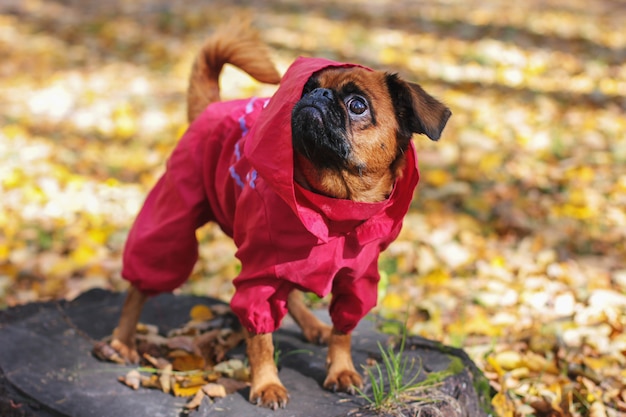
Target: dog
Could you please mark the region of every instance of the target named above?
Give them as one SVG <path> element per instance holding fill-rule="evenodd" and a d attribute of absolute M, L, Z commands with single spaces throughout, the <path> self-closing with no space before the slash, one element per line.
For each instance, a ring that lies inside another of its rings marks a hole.
<path fill-rule="evenodd" d="M 257 32 L 245 21 L 225 26 L 208 39 L 193 64 L 187 95 L 189 127 L 170 157 L 165 172 L 149 194 L 130 231 L 124 251 L 122 276 L 131 283 L 110 346 L 129 363 L 136 363 L 135 330 L 143 305 L 150 295 L 178 288 L 188 277 L 198 256 L 195 229 L 210 221 L 218 222 L 223 231 L 234 239 L 241 268 L 230 305 L 246 330 L 246 349 L 251 370 L 250 402 L 274 409 L 287 405 L 289 395 L 279 378 L 273 355 L 272 333 L 289 312 L 309 342 L 328 343 L 326 389 L 353 393 L 364 384 L 351 358 L 351 331 L 376 304 L 379 254 L 397 237 L 418 181 L 417 159 L 411 137 L 416 133 L 438 140 L 452 112 L 420 87 L 393 74 L 320 58 L 298 58 L 281 78 Z M 272 98 L 220 101 L 219 74 L 226 63 L 236 66 L 263 83 L 281 84 Z M 322 296 L 333 293 L 329 311 L 333 326 L 322 323 L 304 304 L 303 290 Z"/>

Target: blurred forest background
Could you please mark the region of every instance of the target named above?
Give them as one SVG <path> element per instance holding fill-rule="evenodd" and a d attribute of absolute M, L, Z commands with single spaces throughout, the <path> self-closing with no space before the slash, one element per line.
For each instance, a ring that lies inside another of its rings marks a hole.
<path fill-rule="evenodd" d="M 71 298 L 94 286 L 118 290 L 127 288 L 120 276 L 120 256 L 127 231 L 149 188 L 162 172 L 165 160 L 185 128 L 185 82 L 194 53 L 214 27 L 245 9 L 251 12 L 282 71 L 299 55 L 321 56 L 396 71 L 446 102 L 454 113 L 439 143 L 416 137 L 422 175 L 414 203 L 400 237 L 382 257 L 379 314 L 407 321 L 409 332 L 465 348 L 490 380 L 497 393 L 492 402 L 502 416 L 626 416 L 626 4 L 623 0 L 470 1 L 462 0 L 304 0 L 125 0 L 0 0 L 0 308 L 51 298 Z M 191 280 L 179 291 L 229 299 L 238 268 L 233 245 L 214 225 L 200 230 L 201 258 Z M 222 80 L 224 98 L 273 94 L 273 87 L 261 85 L 235 69 L 227 68 Z"/>

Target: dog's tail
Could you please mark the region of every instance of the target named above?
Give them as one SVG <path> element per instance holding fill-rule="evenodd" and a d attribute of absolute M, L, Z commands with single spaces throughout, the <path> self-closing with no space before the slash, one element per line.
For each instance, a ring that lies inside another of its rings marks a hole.
<path fill-rule="evenodd" d="M 241 69 L 260 82 L 272 84 L 278 84 L 281 78 L 269 55 L 269 48 L 260 40 L 258 32 L 251 25 L 249 18 L 240 18 L 237 20 L 233 19 L 230 23 L 219 28 L 206 42 L 195 60 L 190 77 L 187 96 L 187 113 L 189 122 L 193 121 L 209 104 L 220 100 L 219 81 L 219 76 L 224 64 L 231 64 Z"/>

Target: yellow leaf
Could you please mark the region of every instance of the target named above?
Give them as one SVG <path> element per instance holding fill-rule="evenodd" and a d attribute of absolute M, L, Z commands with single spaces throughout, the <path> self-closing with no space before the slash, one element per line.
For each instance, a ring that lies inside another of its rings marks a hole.
<path fill-rule="evenodd" d="M 96 251 L 91 246 L 84 244 L 80 244 L 70 255 L 70 260 L 74 263 L 76 267 L 83 267 L 87 265 L 94 260 L 95 254 L 96 256 Z"/>
<path fill-rule="evenodd" d="M 182 137 L 187 130 L 189 126 L 187 125 L 183 125 L 178 129 L 177 136 L 178 137 Z"/>
<path fill-rule="evenodd" d="M 120 185 L 120 181 L 115 178 L 110 177 L 106 179 L 104 183 L 108 186 L 112 188 L 118 187 Z"/>
<path fill-rule="evenodd" d="M 7 260 L 9 255 L 9 246 L 7 243 L 3 242 L 1 243 L 0 244 L 0 262 L 3 262 Z"/>
<path fill-rule="evenodd" d="M 125 138 L 131 136 L 136 133 L 137 129 L 137 125 L 136 116 L 132 110 L 131 105 L 125 104 L 116 109 L 113 114 L 113 120 L 115 128 L 115 134 L 121 137 Z"/>
<path fill-rule="evenodd" d="M 190 318 L 195 321 L 206 321 L 211 319 L 214 317 L 213 313 L 211 309 L 205 305 L 195 305 L 190 312 Z"/>
<path fill-rule="evenodd" d="M 437 187 L 445 185 L 451 181 L 451 176 L 449 172 L 445 170 L 441 169 L 433 169 L 427 171 L 425 175 L 425 179 L 427 183 L 431 184 Z"/>
<path fill-rule="evenodd" d="M 108 233 L 101 229 L 92 229 L 87 232 L 87 236 L 88 236 L 90 240 L 97 244 L 101 245 L 105 243 L 107 243 L 106 242 L 108 238 Z"/>
<path fill-rule="evenodd" d="M 176 382 L 173 386 L 172 390 L 174 395 L 177 397 L 188 397 L 193 396 L 203 387 L 200 385 L 193 386 L 187 387 L 183 387 L 180 382 Z"/>
<path fill-rule="evenodd" d="M 512 401 L 503 393 L 499 392 L 493 397 L 492 401 L 492 405 L 498 416 L 503 417 L 513 417 L 515 414 L 515 407 Z"/>
<path fill-rule="evenodd" d="M 493 359 L 498 363 L 502 369 L 507 370 L 511 370 L 516 368 L 522 365 L 522 356 L 518 352 L 511 350 L 505 351 L 495 354 Z"/>
<path fill-rule="evenodd" d="M 572 218 L 582 220 L 588 219 L 594 216 L 593 210 L 589 207 L 585 206 L 581 206 L 570 204 L 566 204 L 559 207 L 555 207 L 554 211 L 555 211 L 557 215 L 568 218 Z"/>
<path fill-rule="evenodd" d="M 392 292 L 393 293 L 388 293 L 383 299 L 381 303 L 382 306 L 391 309 L 401 309 L 406 304 L 404 299 L 397 294 Z"/>
<path fill-rule="evenodd" d="M 190 375 L 186 376 L 178 381 L 183 388 L 187 388 L 195 386 L 201 386 L 205 385 L 209 381 L 214 381 L 218 379 L 221 375 L 218 373 L 205 374 L 204 372 L 197 372 L 199 373 L 194 373 Z"/>
<path fill-rule="evenodd" d="M 491 172 L 498 169 L 502 168 L 502 156 L 497 153 L 488 153 L 481 158 L 479 162 L 479 169 L 484 172 Z"/>
<path fill-rule="evenodd" d="M 496 360 L 495 357 L 490 355 L 491 356 L 488 356 L 486 360 L 487 362 L 496 373 L 500 376 L 502 376 L 505 372 Z"/>
<path fill-rule="evenodd" d="M 458 320 L 448 326 L 448 330 L 453 333 L 467 335 L 472 334 L 476 335 L 497 336 L 501 335 L 501 328 L 491 323 L 491 317 L 481 308 L 467 310 L 465 320 Z"/>
<path fill-rule="evenodd" d="M 547 360 L 544 356 L 537 354 L 533 352 L 527 352 L 523 358 L 523 366 L 525 366 L 534 372 L 549 373 L 555 375 L 559 374 L 559 371 L 553 361 Z"/>
<path fill-rule="evenodd" d="M 51 276 L 60 276 L 64 275 L 69 276 L 74 269 L 75 266 L 73 261 L 69 258 L 62 257 L 58 259 L 49 270 L 48 273 Z"/>
<path fill-rule="evenodd" d="M 398 52 L 395 48 L 388 47 L 384 48 L 380 51 L 380 60 L 383 64 L 388 65 L 392 64 L 399 61 L 400 58 Z"/>
<path fill-rule="evenodd" d="M 499 267 L 500 268 L 505 267 L 506 263 L 506 262 L 505 258 L 501 256 L 497 256 L 491 260 L 491 265 L 495 267 Z"/>
<path fill-rule="evenodd" d="M 576 167 L 566 170 L 565 173 L 566 178 L 573 180 L 581 181 L 587 183 L 591 182 L 595 176 L 595 171 L 588 166 L 579 166 L 581 167 Z"/>
<path fill-rule="evenodd" d="M 569 203 L 572 205 L 580 206 L 584 206 L 585 205 L 587 200 L 586 198 L 586 194 L 585 190 L 578 189 L 574 189 L 569 192 Z"/>
<path fill-rule="evenodd" d="M 195 409 L 199 407 L 201 403 L 205 396 L 205 394 L 202 390 L 198 390 L 195 395 L 194 398 L 185 405 L 185 408 L 190 409 Z"/>
<path fill-rule="evenodd" d="M 3 127 L 1 131 L 6 137 L 10 139 L 14 139 L 18 137 L 28 136 L 26 129 L 21 126 L 17 124 L 9 124 L 4 127 Z"/>
<path fill-rule="evenodd" d="M 437 268 L 425 275 L 420 279 L 424 284 L 428 284 L 432 285 L 439 286 L 446 284 L 450 279 L 450 274 L 442 269 L 441 268 Z"/>
<path fill-rule="evenodd" d="M 615 361 L 610 358 L 605 356 L 606 357 L 593 358 L 595 357 L 583 357 L 582 360 L 585 365 L 591 369 L 595 371 L 601 371 L 610 367 L 615 366 L 619 366 Z"/>
<path fill-rule="evenodd" d="M 15 188 L 19 186 L 25 182 L 26 176 L 21 168 L 14 168 L 13 170 L 5 174 L 2 179 L 2 183 L 1 183 L 4 188 L 9 189 Z"/>

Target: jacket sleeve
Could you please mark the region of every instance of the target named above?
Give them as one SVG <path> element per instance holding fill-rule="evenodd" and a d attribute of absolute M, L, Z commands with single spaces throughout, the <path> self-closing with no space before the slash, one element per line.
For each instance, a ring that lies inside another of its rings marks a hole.
<path fill-rule="evenodd" d="M 236 286 L 237 290 L 232 298 L 230 303 L 232 311 L 237 315 L 241 323 L 250 333 L 255 334 L 271 333 L 278 329 L 282 320 L 287 312 L 287 299 L 289 294 L 294 288 L 293 284 L 287 281 L 268 276 L 256 278 L 248 278 L 237 281 Z"/>
<path fill-rule="evenodd" d="M 350 333 L 358 324 L 361 319 L 366 316 L 377 303 L 378 287 L 378 283 L 380 279 L 378 268 L 377 257 L 372 261 L 363 275 L 354 276 L 353 271 L 342 269 L 335 278 L 332 289 L 332 298 L 329 310 L 333 325 L 338 330 L 345 333 Z"/>
<path fill-rule="evenodd" d="M 241 272 L 234 282 L 236 290 L 230 304 L 233 311 L 247 330 L 255 334 L 273 332 L 278 328 L 287 311 L 287 298 L 290 291 L 295 288 L 294 284 L 280 276 L 277 270 L 279 259 L 278 255 L 291 240 L 290 237 L 278 232 L 274 222 L 281 219 L 284 224 L 290 224 L 290 208 L 270 189 L 264 181 L 260 180 L 255 188 L 247 187 L 238 201 L 235 223 L 234 240 L 238 248 L 237 255 L 241 262 Z"/>
<path fill-rule="evenodd" d="M 129 233 L 124 250 L 122 276 L 141 291 L 150 294 L 171 291 L 181 285 L 189 276 L 198 257 L 198 244 L 195 231 L 212 217 L 205 197 L 199 157 L 202 153 L 200 149 L 201 135 L 189 130 L 183 137 L 169 159 L 166 171 L 149 194 Z"/>

